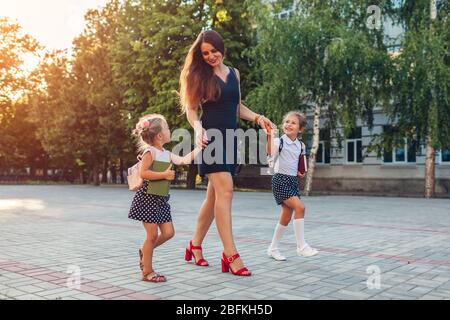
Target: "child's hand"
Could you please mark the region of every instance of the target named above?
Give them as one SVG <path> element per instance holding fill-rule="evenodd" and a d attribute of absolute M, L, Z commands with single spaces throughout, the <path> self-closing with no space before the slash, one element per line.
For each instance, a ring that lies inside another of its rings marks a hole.
<path fill-rule="evenodd" d="M 304 178 L 306 174 L 299 173 L 301 172 L 299 170 L 298 172 L 298 177 L 303 178 Z"/>
<path fill-rule="evenodd" d="M 175 179 L 175 172 L 176 171 L 172 170 L 172 164 L 170 164 L 170 166 L 168 168 L 165 172 L 165 178 L 166 180 L 170 180 L 171 181 Z"/>

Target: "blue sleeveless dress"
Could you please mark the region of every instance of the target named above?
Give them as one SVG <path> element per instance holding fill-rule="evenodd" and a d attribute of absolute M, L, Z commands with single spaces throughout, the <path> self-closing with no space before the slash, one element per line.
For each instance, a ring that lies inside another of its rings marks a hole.
<path fill-rule="evenodd" d="M 203 103 L 201 120 L 203 127 L 207 132 L 209 143 L 214 142 L 216 138 L 213 131 L 207 131 L 210 129 L 215 129 L 220 131 L 223 137 L 222 150 L 222 158 L 218 152 L 219 160 L 211 162 L 204 155 L 206 153 L 214 158 L 216 154 L 215 150 L 211 149 L 208 152 L 208 146 L 202 151 L 201 155 L 202 159 L 199 165 L 199 175 L 203 177 L 207 174 L 218 172 L 229 172 L 233 177 L 236 173 L 237 155 L 237 139 L 233 133 L 237 128 L 237 110 L 240 98 L 239 89 L 239 82 L 233 68 L 228 67 L 229 71 L 226 82 L 216 75 L 221 89 L 221 93 L 219 99 L 215 101 L 207 101 Z"/>

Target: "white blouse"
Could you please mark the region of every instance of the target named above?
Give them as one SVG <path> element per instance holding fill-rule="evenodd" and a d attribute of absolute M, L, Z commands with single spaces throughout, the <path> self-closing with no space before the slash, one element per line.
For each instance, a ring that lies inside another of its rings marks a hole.
<path fill-rule="evenodd" d="M 292 140 L 285 134 L 281 137 L 283 140 L 283 147 L 281 153 L 279 153 L 280 138 L 274 138 L 274 153 L 273 155 L 275 159 L 274 168 L 274 173 L 278 173 L 293 176 L 297 176 L 298 170 L 298 164 L 299 158 L 302 152 L 304 153 L 307 151 L 302 149 L 302 143 L 298 139 Z"/>

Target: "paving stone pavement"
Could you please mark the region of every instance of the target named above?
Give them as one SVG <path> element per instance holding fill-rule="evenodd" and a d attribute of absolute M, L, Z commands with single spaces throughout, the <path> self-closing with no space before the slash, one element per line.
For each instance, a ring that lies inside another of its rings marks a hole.
<path fill-rule="evenodd" d="M 141 282 L 137 251 L 146 235 L 140 223 L 126 218 L 133 194 L 123 187 L 113 186 L 13 186 L 1 185 L 0 190 L 0 299 L 61 299 L 65 300 L 126 299 L 250 300 L 357 299 L 450 299 L 450 200 L 434 199 L 340 196 L 304 197 L 306 208 L 306 240 L 321 251 L 317 256 L 308 258 L 297 256 L 294 232 L 290 224 L 279 247 L 288 261 L 276 261 L 266 256 L 266 249 L 270 242 L 279 212 L 271 193 L 257 192 L 236 192 L 233 201 L 233 230 L 237 247 L 247 266 L 255 274 L 251 277 L 237 277 L 220 271 L 221 242 L 214 224 L 204 241 L 204 253 L 211 266 L 204 269 L 183 261 L 185 247 L 193 234 L 198 210 L 205 195 L 205 190 L 171 190 L 171 201 L 176 236 L 156 250 L 154 258 L 155 269 L 167 276 L 168 282 L 161 284 Z"/>

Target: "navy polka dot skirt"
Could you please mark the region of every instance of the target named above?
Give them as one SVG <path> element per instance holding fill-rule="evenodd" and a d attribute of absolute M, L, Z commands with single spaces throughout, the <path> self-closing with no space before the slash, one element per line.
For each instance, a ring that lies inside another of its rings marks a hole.
<path fill-rule="evenodd" d="M 170 195 L 162 196 L 147 194 L 148 181 L 144 180 L 143 186 L 137 191 L 133 199 L 128 218 L 148 223 L 152 223 L 159 224 L 170 222 L 172 221 L 170 206 L 169 202 Z"/>
<path fill-rule="evenodd" d="M 283 201 L 288 199 L 294 196 L 300 197 L 299 184 L 297 176 L 292 176 L 278 173 L 272 176 L 272 190 L 275 200 L 278 205 L 282 205 Z"/>

